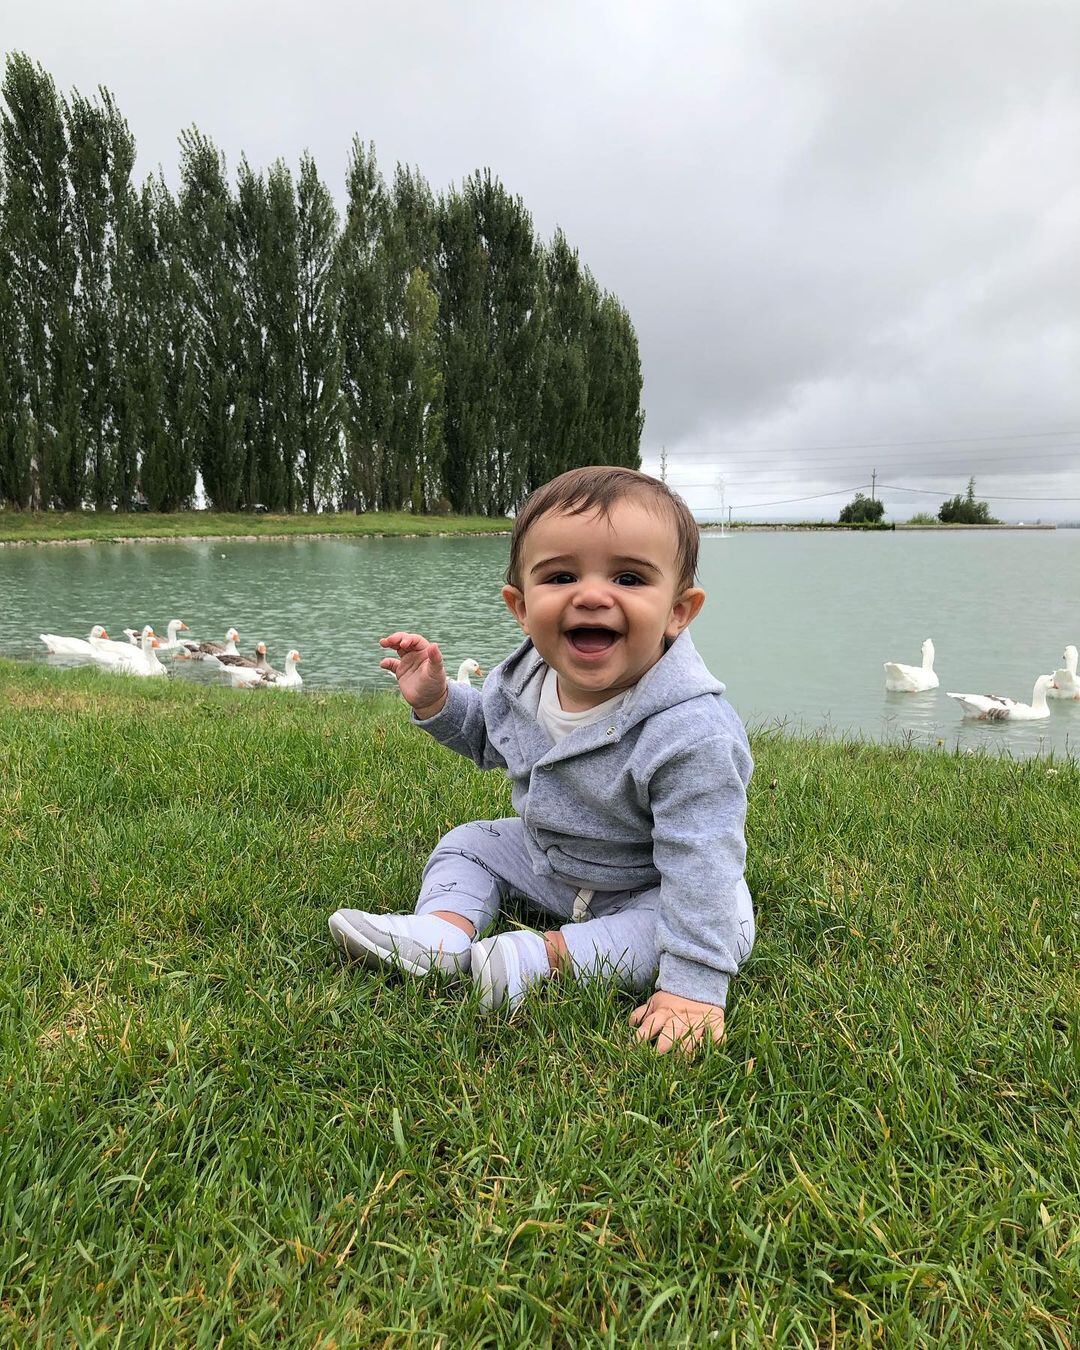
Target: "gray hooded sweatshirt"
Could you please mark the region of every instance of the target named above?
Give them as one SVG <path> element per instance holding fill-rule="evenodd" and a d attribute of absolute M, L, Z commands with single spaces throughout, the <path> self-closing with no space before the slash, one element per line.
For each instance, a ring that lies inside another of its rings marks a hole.
<path fill-rule="evenodd" d="M 739 943 L 737 895 L 744 872 L 746 793 L 753 766 L 742 721 L 723 697 L 724 686 L 709 673 L 685 630 L 609 718 L 577 729 L 555 745 L 536 717 L 546 666 L 530 639 L 489 673 L 481 691 L 452 681 L 444 708 L 432 718 L 415 722 L 442 744 L 470 758 L 482 769 L 504 768 L 511 778 L 513 806 L 525 825 L 524 834 L 536 875 L 552 874 L 576 886 L 607 892 L 660 886 L 658 914 L 659 989 L 722 1006 L 730 978 L 737 972 Z"/>

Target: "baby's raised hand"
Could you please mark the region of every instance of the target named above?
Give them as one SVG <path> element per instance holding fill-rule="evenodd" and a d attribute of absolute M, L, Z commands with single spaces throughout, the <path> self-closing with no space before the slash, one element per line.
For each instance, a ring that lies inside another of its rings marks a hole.
<path fill-rule="evenodd" d="M 674 1048 L 687 1053 L 692 1052 L 703 1038 L 708 1037 L 717 1043 L 724 1037 L 724 1009 L 718 1005 L 693 1000 L 657 989 L 645 1004 L 635 1010 L 629 1019 L 639 1040 L 655 1041 L 657 1051 L 662 1054 Z"/>
<path fill-rule="evenodd" d="M 398 632 L 380 639 L 380 646 L 395 650 L 398 656 L 381 659 L 380 666 L 395 675 L 402 695 L 421 719 L 433 716 L 442 708 L 447 693 L 447 682 L 441 653 L 437 645 L 418 634 Z"/>

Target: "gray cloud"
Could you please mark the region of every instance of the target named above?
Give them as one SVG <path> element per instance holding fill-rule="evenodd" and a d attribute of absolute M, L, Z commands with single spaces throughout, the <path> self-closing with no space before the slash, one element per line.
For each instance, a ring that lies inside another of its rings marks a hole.
<path fill-rule="evenodd" d="M 214 136 L 234 166 L 242 149 L 256 165 L 309 148 L 338 192 L 352 133 L 375 140 L 385 171 L 398 160 L 417 164 L 436 188 L 486 164 L 524 198 L 544 236 L 561 223 L 602 284 L 619 293 L 638 326 L 646 384 L 646 465 L 667 445 L 676 481 L 710 484 L 723 471 L 734 504 L 791 497 L 861 482 L 876 453 L 868 443 L 993 436 L 997 439 L 879 451 L 893 482 L 955 491 L 973 470 L 988 493 L 1080 497 L 1069 438 L 1020 439 L 1002 433 L 1080 427 L 1080 270 L 1074 264 L 1080 205 L 1075 169 L 1080 142 L 1080 10 L 1069 0 L 931 0 L 693 3 L 398 4 L 166 3 L 102 0 L 90 7 L 66 1 L 9 13 L 4 42 L 41 60 L 64 88 L 109 85 L 128 117 L 140 146 L 139 172 L 161 165 L 175 180 L 176 132 L 193 121 Z M 1003 515 L 1080 518 L 1080 504 L 1000 504 Z M 895 494 L 889 505 L 902 515 L 933 500 Z M 830 501 L 755 514 L 834 513 Z M 715 491 L 687 487 L 691 502 L 711 506 Z M 866 450 L 814 450 L 857 443 Z"/>

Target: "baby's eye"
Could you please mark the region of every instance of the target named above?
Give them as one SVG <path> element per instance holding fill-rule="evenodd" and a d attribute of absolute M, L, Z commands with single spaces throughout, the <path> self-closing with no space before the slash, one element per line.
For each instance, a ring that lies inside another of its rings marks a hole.
<path fill-rule="evenodd" d="M 566 572 L 559 572 L 546 578 L 546 582 L 550 584 L 561 584 L 572 583 L 574 579 L 573 574 Z"/>
<path fill-rule="evenodd" d="M 643 580 L 639 575 L 632 572 L 624 572 L 619 574 L 615 579 L 618 584 L 631 586 L 644 584 Z"/>

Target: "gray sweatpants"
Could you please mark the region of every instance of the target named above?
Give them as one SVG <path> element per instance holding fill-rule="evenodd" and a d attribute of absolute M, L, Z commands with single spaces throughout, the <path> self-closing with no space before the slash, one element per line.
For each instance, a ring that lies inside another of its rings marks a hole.
<path fill-rule="evenodd" d="M 435 848 L 425 868 L 415 913 L 449 911 L 467 918 L 480 934 L 496 920 L 504 903 L 513 896 L 522 897 L 558 922 L 547 925 L 561 930 L 577 979 L 609 978 L 631 993 L 652 990 L 658 971 L 657 915 L 660 893 L 659 886 L 635 891 L 589 892 L 551 875 L 536 875 L 524 843 L 522 820 L 515 818 L 471 822 L 451 830 Z M 750 916 L 749 945 L 753 943 L 752 906 L 746 890 L 746 907 Z"/>

